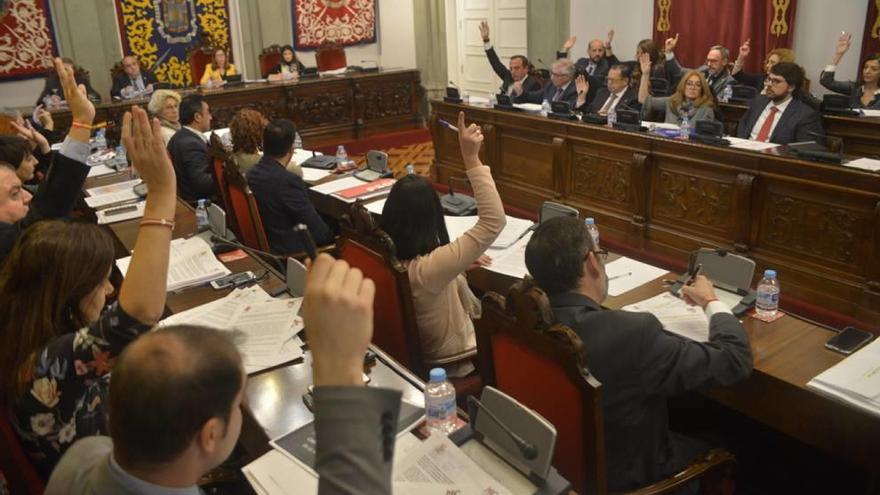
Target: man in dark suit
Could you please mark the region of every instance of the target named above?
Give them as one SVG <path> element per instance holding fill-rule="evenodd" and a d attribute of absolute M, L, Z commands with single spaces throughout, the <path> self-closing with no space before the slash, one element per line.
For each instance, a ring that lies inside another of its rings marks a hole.
<path fill-rule="evenodd" d="M 44 87 L 35 104 L 49 107 L 57 105 L 66 100 L 61 82 L 57 73 L 52 73 L 46 77 Z M 89 100 L 95 103 L 101 103 L 101 97 L 99 93 L 91 87 L 89 78 L 87 72 L 82 69 L 75 66 L 72 59 L 65 57 L 61 59 L 66 67 L 73 71 L 75 79 L 77 85 L 83 87 Z"/>
<path fill-rule="evenodd" d="M 788 144 L 794 142 L 813 141 L 816 137 L 810 133 L 823 134 L 821 118 L 817 111 L 797 97 L 800 88 L 804 78 L 804 71 L 798 64 L 781 62 L 772 66 L 765 82 L 763 94 L 756 97 L 750 102 L 748 110 L 742 117 L 737 128 L 737 137 L 779 144 Z"/>
<path fill-rule="evenodd" d="M 179 196 L 186 201 L 195 202 L 201 199 L 211 199 L 217 196 L 216 187 L 211 170 L 211 163 L 208 151 L 208 139 L 204 133 L 210 131 L 212 116 L 207 102 L 199 95 L 189 95 L 182 99 L 179 109 L 180 121 L 183 127 L 175 133 L 169 141 L 167 147 L 177 175 L 178 189 Z"/>
<path fill-rule="evenodd" d="M 577 91 L 573 80 L 575 72 L 574 64 L 568 59 L 559 59 L 554 62 L 551 72 L 551 84 L 548 84 L 542 89 L 530 91 L 525 91 L 522 84 L 518 81 L 513 84 L 512 94 L 516 96 L 515 101 L 521 103 L 541 103 L 544 101 L 553 102 L 562 101 L 567 103 L 570 108 L 574 108 L 574 104 L 577 97 Z"/>
<path fill-rule="evenodd" d="M 158 82 L 156 76 L 150 72 L 142 70 L 136 57 L 132 56 L 127 56 L 122 59 L 123 71 L 115 77 L 110 93 L 113 99 L 126 99 L 140 97 L 153 93 L 155 86 Z"/>
<path fill-rule="evenodd" d="M 577 91 L 576 108 L 585 113 L 601 115 L 607 115 L 611 109 L 625 109 L 638 111 L 642 107 L 638 100 L 638 91 L 631 86 L 631 70 L 629 66 L 624 64 L 619 64 L 612 67 L 604 81 L 605 85 L 594 92 L 590 90 L 596 88 L 602 82 L 599 78 L 578 76 L 576 83 Z"/>
<path fill-rule="evenodd" d="M 581 73 L 601 79 L 606 77 L 611 65 L 606 57 L 605 45 L 603 41 L 599 39 L 593 39 L 588 44 L 587 53 L 588 57 L 581 57 L 575 63 L 576 72 Z M 557 52 L 557 59 L 564 58 L 569 58 L 569 52 L 576 42 L 576 37 L 572 35 L 563 45 L 561 50 Z"/>
<path fill-rule="evenodd" d="M 652 483 L 682 469 L 693 457 L 709 449 L 700 441 L 672 433 L 668 428 L 667 397 L 711 386 L 728 386 L 748 378 L 753 366 L 749 341 L 743 327 L 726 306 L 716 298 L 711 282 L 702 275 L 681 290 L 686 300 L 703 308 L 709 321 L 709 342 L 698 342 L 664 331 L 660 322 L 651 314 L 602 309 L 600 305 L 607 295 L 608 278 L 605 272 L 605 253 L 597 249 L 583 223 L 572 217 L 559 217 L 541 224 L 528 243 L 525 255 L 526 265 L 538 284 L 547 294 L 557 320 L 573 329 L 584 343 L 589 370 L 602 384 L 609 491 L 627 491 Z"/>
<path fill-rule="evenodd" d="M 272 251 L 283 255 L 306 251 L 300 235 L 292 229 L 298 224 L 305 224 L 318 245 L 326 245 L 333 242 L 333 233 L 318 213 L 309 199 L 306 185 L 302 178 L 285 169 L 292 157 L 296 131 L 294 124 L 288 119 L 275 119 L 267 125 L 263 133 L 263 157 L 247 174 L 247 181 L 256 199 L 265 231 Z"/>
<path fill-rule="evenodd" d="M 706 63 L 695 70 L 702 73 L 706 79 L 712 92 L 716 97 L 720 96 L 725 88 L 736 84 L 736 80 L 730 73 L 728 69 L 729 61 L 729 50 L 725 47 L 721 45 L 714 45 L 709 50 L 706 57 Z M 672 72 L 678 75 L 684 74 L 688 69 L 683 69 L 675 58 L 674 51 L 678 41 L 678 34 L 674 38 L 670 38 L 666 43 L 666 52 L 667 66 L 672 65 L 674 68 Z"/>
<path fill-rule="evenodd" d="M 500 93 L 512 96 L 513 84 L 520 81 L 525 91 L 534 91 L 541 89 L 541 83 L 535 78 L 530 76 L 531 64 L 525 56 L 521 55 L 515 55 L 510 58 L 509 68 L 503 65 L 490 42 L 489 33 L 489 27 L 487 21 L 482 21 L 480 25 L 480 32 L 486 54 L 493 69 L 502 80 L 502 84 L 499 89 Z"/>
<path fill-rule="evenodd" d="M 240 435 L 246 379 L 240 354 L 225 331 L 179 324 L 159 329 L 131 342 L 116 362 L 109 400 L 111 438 L 98 436 L 82 439 L 69 448 L 56 467 L 46 487 L 46 494 L 84 495 L 98 493 L 202 493 L 196 485 L 201 476 L 228 458 Z M 401 391 L 363 386 L 363 358 L 372 337 L 373 325 L 372 310 L 375 292 L 373 282 L 345 263 L 322 253 L 309 270 L 303 314 L 313 362 L 315 429 L 315 466 L 320 494 L 355 493 L 372 495 L 391 494 L 391 474 Z"/>

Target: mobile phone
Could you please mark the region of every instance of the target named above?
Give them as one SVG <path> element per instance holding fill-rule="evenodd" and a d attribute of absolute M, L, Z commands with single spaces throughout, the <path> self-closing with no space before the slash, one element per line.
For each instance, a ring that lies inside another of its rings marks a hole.
<path fill-rule="evenodd" d="M 870 333 L 850 326 L 845 328 L 826 342 L 825 347 L 831 350 L 847 355 L 851 354 L 872 340 L 874 336 Z"/>
<path fill-rule="evenodd" d="M 237 287 L 248 282 L 255 280 L 256 277 L 252 271 L 245 271 L 247 272 L 234 273 L 210 282 L 211 286 L 216 290 L 220 290 L 233 287 Z"/>

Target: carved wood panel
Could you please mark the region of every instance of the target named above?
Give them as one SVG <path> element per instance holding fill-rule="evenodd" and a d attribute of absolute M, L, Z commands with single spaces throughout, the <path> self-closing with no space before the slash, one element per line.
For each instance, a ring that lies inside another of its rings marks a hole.
<path fill-rule="evenodd" d="M 813 256 L 820 260 L 830 260 L 856 267 L 863 264 L 859 254 L 860 234 L 868 231 L 869 221 L 859 211 L 836 205 L 825 204 L 794 196 L 770 192 L 766 201 L 761 242 L 764 247 L 772 246 L 798 257 Z"/>
<path fill-rule="evenodd" d="M 611 202 L 624 207 L 628 206 L 632 177 L 630 169 L 630 163 L 594 154 L 582 153 L 575 153 L 572 168 L 573 183 L 572 188 L 572 194 L 586 198 L 590 201 Z"/>
<path fill-rule="evenodd" d="M 734 187 L 731 183 L 690 174 L 679 173 L 668 169 L 661 169 L 658 173 L 657 185 L 654 195 L 652 214 L 656 218 L 667 219 L 699 226 L 704 230 L 715 231 L 721 234 L 731 231 L 733 218 Z"/>
<path fill-rule="evenodd" d="M 320 126 L 351 123 L 352 117 L 353 98 L 351 92 L 328 91 L 310 92 L 306 94 L 296 94 L 289 104 L 295 122 L 298 127 L 316 127 Z"/>
<path fill-rule="evenodd" d="M 408 115 L 412 113 L 413 95 L 413 86 L 411 82 L 401 80 L 379 85 L 357 85 L 356 91 L 363 95 L 363 117 L 365 121 Z"/>

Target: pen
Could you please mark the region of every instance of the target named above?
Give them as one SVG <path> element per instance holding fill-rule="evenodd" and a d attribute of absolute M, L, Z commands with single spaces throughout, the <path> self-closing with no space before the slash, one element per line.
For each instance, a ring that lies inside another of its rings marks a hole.
<path fill-rule="evenodd" d="M 300 233 L 303 237 L 304 242 L 307 255 L 310 260 L 314 261 L 317 256 L 317 250 L 315 242 L 309 231 L 308 227 L 304 224 L 298 224 L 294 227 L 294 231 Z"/>
<path fill-rule="evenodd" d="M 444 127 L 453 131 L 457 133 L 459 132 L 459 129 L 455 126 L 444 120 L 438 118 L 438 122 Z"/>
<path fill-rule="evenodd" d="M 631 276 L 632 274 L 632 272 L 628 272 L 623 274 L 622 274 L 611 277 L 607 280 L 611 281 L 625 277 Z"/>

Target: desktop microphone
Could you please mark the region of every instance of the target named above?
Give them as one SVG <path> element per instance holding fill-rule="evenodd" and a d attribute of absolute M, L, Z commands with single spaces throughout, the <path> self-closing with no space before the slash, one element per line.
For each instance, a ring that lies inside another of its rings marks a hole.
<path fill-rule="evenodd" d="M 501 429 L 508 437 L 512 439 L 525 459 L 530 460 L 536 459 L 538 455 L 538 449 L 534 444 L 525 440 L 510 429 L 506 424 L 502 423 L 498 417 L 484 405 L 475 396 L 468 396 L 467 400 L 468 408 L 468 413 L 472 422 L 476 421 L 476 409 L 480 409 L 481 412 L 485 412 Z"/>
<path fill-rule="evenodd" d="M 543 66 L 543 68 L 549 71 L 550 69 L 548 65 L 540 58 L 536 58 L 537 62 Z"/>
<path fill-rule="evenodd" d="M 467 179 L 450 176 L 447 182 L 449 193 L 440 197 L 441 206 L 451 215 L 456 216 L 465 216 L 474 214 L 477 209 L 475 199 L 469 196 L 460 194 L 456 196 L 452 187 L 452 180 L 468 181 Z"/>
<path fill-rule="evenodd" d="M 453 81 L 449 80 L 448 83 L 449 85 L 453 87 L 458 88 L 458 84 L 457 86 Z"/>
<path fill-rule="evenodd" d="M 252 248 L 237 242 L 225 239 L 216 235 L 211 235 L 210 240 L 213 244 L 223 244 L 233 246 L 243 250 L 257 257 L 265 257 L 271 259 L 272 262 L 277 261 L 286 262 L 287 257 L 278 255 Z"/>

